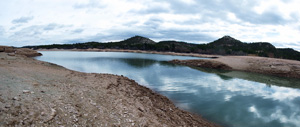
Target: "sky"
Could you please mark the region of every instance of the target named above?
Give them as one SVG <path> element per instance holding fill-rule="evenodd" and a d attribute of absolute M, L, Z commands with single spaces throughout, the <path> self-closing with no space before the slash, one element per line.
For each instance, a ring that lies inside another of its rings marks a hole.
<path fill-rule="evenodd" d="M 293 48 L 300 51 L 300 2 L 297 0 L 0 0 L 0 45 L 19 46 L 52 44 L 77 43 L 91 41 L 103 42 L 118 41 L 123 40 L 136 35 L 147 37 L 155 41 L 170 40 L 174 40 L 183 41 L 191 43 L 208 43 L 224 36 L 228 35 L 244 42 L 269 42 L 279 48 Z"/>

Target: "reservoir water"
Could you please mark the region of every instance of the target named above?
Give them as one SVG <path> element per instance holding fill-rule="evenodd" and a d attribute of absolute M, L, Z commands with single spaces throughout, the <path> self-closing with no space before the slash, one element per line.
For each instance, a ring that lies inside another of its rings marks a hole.
<path fill-rule="evenodd" d="M 108 73 L 126 76 L 151 89 L 161 94 L 166 96 L 174 102 L 179 107 L 183 109 L 200 115 L 206 119 L 225 127 L 300 127 L 300 79 L 282 78 L 252 73 L 248 73 L 235 71 L 225 71 L 201 68 L 192 68 L 184 66 L 176 65 L 165 62 L 174 59 L 200 59 L 195 57 L 178 56 L 151 54 L 131 53 L 109 52 L 89 52 L 55 51 L 42 51 L 43 56 L 36 57 L 36 59 L 57 64 L 73 70 L 91 73 Z"/>

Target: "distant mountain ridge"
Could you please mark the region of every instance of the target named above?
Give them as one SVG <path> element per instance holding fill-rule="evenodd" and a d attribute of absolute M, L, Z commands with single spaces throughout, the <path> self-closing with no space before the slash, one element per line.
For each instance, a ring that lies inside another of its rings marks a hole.
<path fill-rule="evenodd" d="M 51 49 L 55 48 L 62 49 L 75 49 L 73 48 L 82 49 L 94 48 L 103 49 L 120 49 L 141 50 L 158 51 L 167 52 L 165 51 L 184 53 L 197 53 L 204 54 L 227 55 L 249 55 L 267 57 L 289 59 L 296 60 L 300 60 L 300 53 L 290 48 L 280 49 L 267 42 L 246 43 L 236 39 L 229 36 L 225 36 L 212 42 L 205 44 L 196 44 L 184 42 L 174 41 L 164 41 L 156 42 L 148 38 L 140 36 L 136 36 L 117 42 L 99 43 L 101 42 L 92 42 L 69 44 L 56 44 L 50 45 L 28 46 L 24 46 L 25 48 L 42 49 Z"/>

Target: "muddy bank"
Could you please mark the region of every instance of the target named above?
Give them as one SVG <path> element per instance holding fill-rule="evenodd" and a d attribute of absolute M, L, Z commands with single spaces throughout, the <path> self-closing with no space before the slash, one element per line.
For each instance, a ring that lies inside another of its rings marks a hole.
<path fill-rule="evenodd" d="M 202 67 L 218 69 L 231 70 L 250 72 L 252 72 L 271 75 L 283 77 L 298 78 L 300 78 L 300 61 L 269 58 L 262 57 L 244 56 L 219 56 L 219 57 L 215 59 L 197 60 L 175 60 L 169 61 L 169 62 L 177 64 L 185 65 L 193 67 Z"/>
<path fill-rule="evenodd" d="M 201 117 L 179 109 L 167 98 L 154 92 L 151 90 L 138 84 L 134 81 L 122 76 L 107 74 L 83 73 L 69 70 L 57 65 L 45 62 L 35 60 L 18 54 L 10 55 L 4 52 L 0 52 L 0 126 L 91 126 L 200 126 L 211 127 L 216 126 Z"/>

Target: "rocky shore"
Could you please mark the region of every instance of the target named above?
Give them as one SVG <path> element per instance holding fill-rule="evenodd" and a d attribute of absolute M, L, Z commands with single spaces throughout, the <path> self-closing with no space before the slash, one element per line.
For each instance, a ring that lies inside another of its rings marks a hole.
<path fill-rule="evenodd" d="M 70 70 L 57 65 L 36 60 L 26 56 L 32 56 L 41 55 L 36 52 L 28 49 L 0 48 L 0 126 L 185 126 L 214 127 L 216 125 L 198 116 L 182 110 L 176 107 L 168 98 L 156 93 L 149 89 L 138 84 L 132 80 L 122 76 L 107 74 L 83 73 Z"/>

